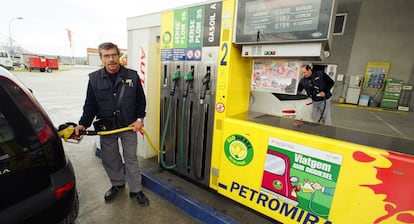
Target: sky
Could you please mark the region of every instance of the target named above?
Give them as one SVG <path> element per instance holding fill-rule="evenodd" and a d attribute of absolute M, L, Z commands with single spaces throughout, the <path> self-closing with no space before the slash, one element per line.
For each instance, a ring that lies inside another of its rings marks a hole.
<path fill-rule="evenodd" d="M 3 0 L 0 12 L 0 47 L 9 46 L 10 44 L 9 40 L 10 33 L 13 41 L 12 45 L 21 47 L 30 52 L 37 54 L 86 57 L 86 48 L 97 48 L 100 43 L 108 41 L 113 42 L 123 49 L 127 49 L 127 18 L 149 14 L 200 3 L 208 2 L 210 0 L 114 0 L 114 1 L 102 0 Z M 71 31 L 72 46 L 71 48 L 67 30 Z M 24 17 L 20 20 L 16 17 Z"/>

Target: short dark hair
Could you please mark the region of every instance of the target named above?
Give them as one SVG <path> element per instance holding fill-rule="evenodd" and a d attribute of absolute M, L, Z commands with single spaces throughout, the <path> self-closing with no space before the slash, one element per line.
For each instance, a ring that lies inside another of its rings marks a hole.
<path fill-rule="evenodd" d="M 120 52 L 118 46 L 116 44 L 109 42 L 103 42 L 105 43 L 101 43 L 98 47 L 98 51 L 101 58 L 102 56 L 102 55 L 101 51 L 103 50 L 107 50 L 111 49 L 116 48 L 118 55 L 120 55 Z"/>
<path fill-rule="evenodd" d="M 306 64 L 304 65 L 301 66 L 301 67 L 306 69 L 307 71 L 312 70 L 312 67 L 310 65 Z"/>

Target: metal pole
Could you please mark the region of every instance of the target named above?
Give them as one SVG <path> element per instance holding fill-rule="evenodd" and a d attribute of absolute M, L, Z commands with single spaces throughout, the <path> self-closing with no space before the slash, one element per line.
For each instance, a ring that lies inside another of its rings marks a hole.
<path fill-rule="evenodd" d="M 14 17 L 16 18 L 12 18 L 9 22 L 9 34 L 10 48 L 9 50 L 10 56 L 13 56 L 13 41 L 11 33 L 11 25 L 12 21 L 14 21 L 16 19 L 21 20 L 25 18 L 21 17 Z"/>

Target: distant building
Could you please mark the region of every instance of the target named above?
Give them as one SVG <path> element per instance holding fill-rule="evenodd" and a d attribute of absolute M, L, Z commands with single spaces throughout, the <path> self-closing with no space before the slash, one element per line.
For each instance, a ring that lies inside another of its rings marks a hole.
<path fill-rule="evenodd" d="M 94 48 L 87 48 L 87 64 L 91 66 L 101 66 L 101 61 L 99 56 L 98 49 Z"/>

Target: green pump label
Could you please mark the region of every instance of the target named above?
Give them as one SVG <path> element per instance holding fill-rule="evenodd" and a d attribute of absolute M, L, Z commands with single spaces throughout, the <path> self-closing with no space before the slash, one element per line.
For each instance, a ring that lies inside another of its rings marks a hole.
<path fill-rule="evenodd" d="M 252 145 L 248 139 L 243 136 L 239 135 L 230 135 L 226 140 L 224 145 L 224 149 L 226 157 L 229 161 L 235 165 L 240 166 L 246 166 L 252 161 L 254 153 Z"/>

